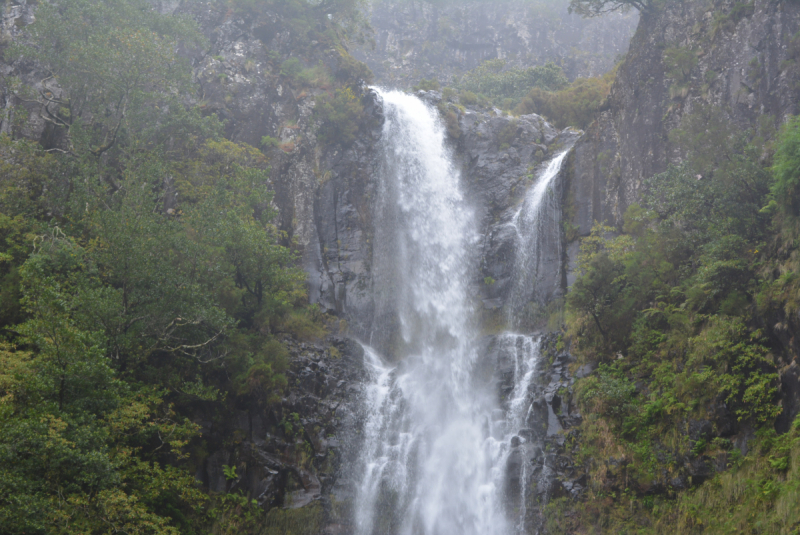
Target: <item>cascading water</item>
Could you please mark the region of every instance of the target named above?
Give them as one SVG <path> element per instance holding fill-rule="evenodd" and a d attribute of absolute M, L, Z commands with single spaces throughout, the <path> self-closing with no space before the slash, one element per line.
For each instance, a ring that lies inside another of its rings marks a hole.
<path fill-rule="evenodd" d="M 471 260 L 468 246 L 475 241 L 473 216 L 460 191 L 459 176 L 446 149 L 444 130 L 435 111 L 413 96 L 393 91 L 380 93 L 384 104 L 384 167 L 382 171 L 375 242 L 393 249 L 375 256 L 387 263 L 376 267 L 386 307 L 393 307 L 400 327 L 400 338 L 391 349 L 405 358 L 397 369 L 389 369 L 372 350 L 367 350 L 375 380 L 368 393 L 368 415 L 362 456 L 364 473 L 355 508 L 358 534 L 499 535 L 507 532 L 499 486 L 499 472 L 493 464 L 492 413 L 496 406 L 492 395 L 473 378 L 475 325 L 468 295 Z M 377 317 L 392 316 L 378 312 Z"/>
<path fill-rule="evenodd" d="M 365 347 L 366 362 L 372 381 L 365 390 L 366 419 L 360 460 L 362 476 L 355 503 L 356 532 L 360 535 L 508 535 L 525 531 L 529 450 L 521 447 L 530 437 L 531 390 L 539 354 L 540 337 L 508 333 L 496 336 L 492 343 L 496 355 L 514 371 L 501 403 L 496 384 L 479 366 L 479 336 L 469 296 L 469 283 L 476 265 L 468 251 L 477 241 L 474 217 L 460 190 L 460 177 L 445 146 L 445 131 L 435 111 L 415 97 L 399 92 L 378 90 L 384 104 L 383 163 L 376 202 L 373 275 L 376 307 L 371 347 Z M 521 240 L 540 231 L 535 214 L 543 202 L 565 155 L 561 155 L 550 165 L 515 218 Z M 518 273 L 530 268 L 538 253 L 522 243 L 530 257 L 518 263 Z"/>
<path fill-rule="evenodd" d="M 531 301 L 541 300 L 549 296 L 541 295 L 545 289 L 536 284 L 540 272 L 541 254 L 550 239 L 557 245 L 553 248 L 560 253 L 560 207 L 553 186 L 569 150 L 568 148 L 551 159 L 533 187 L 528 192 L 522 204 L 510 223 L 516 230 L 516 256 L 514 268 L 513 285 L 511 290 L 507 309 L 509 323 L 518 328 L 531 313 L 525 309 Z"/>

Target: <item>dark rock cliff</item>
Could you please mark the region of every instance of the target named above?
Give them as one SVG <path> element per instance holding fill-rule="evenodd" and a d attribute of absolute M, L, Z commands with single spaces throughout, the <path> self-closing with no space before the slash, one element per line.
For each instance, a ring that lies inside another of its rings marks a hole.
<path fill-rule="evenodd" d="M 628 43 L 637 23 L 638 13 L 616 14 L 597 19 L 588 20 L 567 13 L 568 2 L 534 3 L 516 0 L 493 2 L 480 1 L 432 3 L 417 0 L 411 1 L 375 0 L 372 5 L 370 20 L 375 31 L 374 46 L 364 45 L 353 50 L 355 56 L 368 64 L 375 74 L 377 83 L 392 87 L 411 87 L 423 79 L 437 78 L 442 84 L 449 84 L 453 77 L 476 67 L 485 60 L 504 59 L 512 66 L 531 67 L 551 61 L 561 65 L 569 79 L 601 75 L 609 71 L 627 51 Z"/>
<path fill-rule="evenodd" d="M 576 147 L 572 183 L 575 201 L 573 223 L 586 235 L 595 221 L 604 221 L 614 226 L 620 226 L 627 206 L 639 199 L 643 181 L 681 160 L 682 156 L 669 140 L 668 133 L 679 124 L 682 117 L 706 103 L 721 107 L 737 127 L 743 130 L 755 128 L 766 118 L 775 126 L 788 116 L 796 113 L 799 95 L 796 34 L 800 27 L 800 5 L 792 2 L 756 1 L 746 9 L 733 0 L 690 0 L 682 2 L 664 2 L 663 8 L 644 15 L 631 43 L 630 52 L 620 67 L 609 100 L 609 108 L 588 130 Z M 670 78 L 663 52 L 671 47 L 690 50 L 698 60 L 685 80 Z"/>

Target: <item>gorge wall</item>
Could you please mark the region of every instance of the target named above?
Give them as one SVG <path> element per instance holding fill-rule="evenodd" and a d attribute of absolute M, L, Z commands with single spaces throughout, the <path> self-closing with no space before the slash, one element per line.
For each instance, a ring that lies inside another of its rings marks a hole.
<path fill-rule="evenodd" d="M 692 0 L 683 2 L 666 2 L 657 10 L 643 16 L 631 43 L 630 51 L 621 65 L 609 99 L 609 107 L 588 130 L 575 150 L 573 190 L 576 199 L 574 223 L 586 235 L 595 221 L 605 221 L 614 226 L 621 226 L 623 214 L 628 206 L 639 199 L 644 180 L 665 170 L 670 163 L 678 163 L 684 158 L 670 141 L 668 133 L 680 124 L 681 118 L 704 104 L 719 106 L 740 130 L 778 126 L 789 116 L 797 113 L 798 92 L 797 47 L 796 33 L 800 27 L 800 6 L 792 2 L 755 1 L 748 4 L 724 0 Z M 696 59 L 687 73 L 675 77 L 665 59 L 666 49 L 689 50 Z"/>
<path fill-rule="evenodd" d="M 367 64 L 375 74 L 377 83 L 391 87 L 411 87 L 423 79 L 437 79 L 443 85 L 449 85 L 454 77 L 478 66 L 485 60 L 504 59 L 510 66 L 524 68 L 553 62 L 561 66 L 569 79 L 602 75 L 610 70 L 627 51 L 629 42 L 638 21 L 638 13 L 612 14 L 601 19 L 586 19 L 567 13 L 568 1 L 542 2 L 517 1 L 481 2 L 440 2 L 376 0 L 370 6 L 370 21 L 375 33 L 374 42 L 356 47 L 352 53 Z"/>

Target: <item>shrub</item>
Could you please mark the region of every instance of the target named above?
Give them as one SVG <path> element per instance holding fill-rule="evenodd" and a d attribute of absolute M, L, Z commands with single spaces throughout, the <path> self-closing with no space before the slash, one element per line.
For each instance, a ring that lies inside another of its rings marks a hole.
<path fill-rule="evenodd" d="M 324 96 L 318 101 L 313 113 L 320 122 L 318 137 L 325 144 L 331 145 L 337 143 L 346 147 L 354 142 L 361 122 L 364 116 L 364 106 L 350 87 L 338 90 L 332 95 Z"/>
<path fill-rule="evenodd" d="M 470 91 L 461 91 L 458 96 L 460 104 L 467 106 L 472 106 L 478 104 L 478 96 L 474 93 Z"/>
<path fill-rule="evenodd" d="M 503 103 L 506 109 L 510 109 L 534 87 L 547 91 L 558 91 L 568 86 L 568 81 L 560 67 L 551 62 L 541 66 L 524 69 L 513 68 L 505 69 L 506 62 L 500 59 L 487 61 L 475 69 L 465 74 L 457 84 L 458 89 L 465 91 L 482 94 L 496 102 Z"/>
<path fill-rule="evenodd" d="M 581 128 L 586 128 L 606 106 L 607 100 L 615 74 L 615 70 L 602 77 L 579 79 L 560 91 L 550 91 L 537 87 L 532 88 L 514 110 L 516 114 L 521 115 L 535 113 L 545 116 L 559 127 L 573 126 Z"/>
<path fill-rule="evenodd" d="M 280 75 L 288 79 L 293 82 L 297 77 L 303 70 L 303 66 L 299 59 L 295 57 L 292 57 L 282 63 L 280 70 Z"/>
<path fill-rule="evenodd" d="M 356 86 L 362 83 L 371 83 L 373 79 L 373 73 L 366 64 L 357 60 L 343 49 L 340 52 L 339 64 L 336 74 L 336 79 L 347 85 Z"/>
<path fill-rule="evenodd" d="M 437 91 L 441 88 L 439 81 L 434 78 L 428 79 L 421 79 L 419 83 L 412 88 L 415 91 L 423 90 L 424 91 Z"/>

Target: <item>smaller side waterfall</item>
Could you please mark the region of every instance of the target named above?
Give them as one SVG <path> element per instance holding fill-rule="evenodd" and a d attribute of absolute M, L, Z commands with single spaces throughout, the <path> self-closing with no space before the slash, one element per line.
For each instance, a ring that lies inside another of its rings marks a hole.
<path fill-rule="evenodd" d="M 543 263 L 542 253 L 549 250 L 555 250 L 560 258 L 561 250 L 560 205 L 555 185 L 563 163 L 569 152 L 568 148 L 553 158 L 539 176 L 534 186 L 530 188 L 521 206 L 512 219 L 511 224 L 516 230 L 516 256 L 513 279 L 507 310 L 509 323 L 516 327 L 525 324 L 532 314 L 529 304 L 533 301 L 544 301 L 552 296 L 560 282 L 559 273 L 551 274 L 550 280 L 556 283 L 547 285 L 537 284 L 542 278 L 540 267 Z"/>
<path fill-rule="evenodd" d="M 359 493 L 359 500 L 355 518 L 357 526 L 372 526 L 377 523 L 375 517 L 380 513 L 389 524 L 381 526 L 388 531 L 389 525 L 396 530 L 399 519 L 397 513 L 408 509 L 409 475 L 410 457 L 413 452 L 414 436 L 406 431 L 409 427 L 408 414 L 404 409 L 403 393 L 397 383 L 397 373 L 395 368 L 386 365 L 374 349 L 364 345 L 366 367 L 371 380 L 365 391 L 365 405 L 367 409 L 362 449 L 362 457 L 367 460 Z M 398 497 L 399 503 L 386 503 L 385 497 L 387 493 Z"/>
<path fill-rule="evenodd" d="M 503 333 L 496 338 L 495 348 L 498 364 L 503 372 L 514 371 L 510 381 L 501 383 L 501 389 L 506 400 L 503 407 L 503 418 L 495 423 L 494 435 L 498 438 L 497 449 L 498 457 L 493 464 L 505 468 L 504 494 L 507 513 L 517 533 L 524 533 L 528 498 L 528 485 L 531 455 L 538 453 L 538 437 L 536 431 L 531 428 L 532 406 L 531 390 L 534 385 L 536 367 L 539 361 L 541 344 L 541 337 L 509 333 Z"/>

